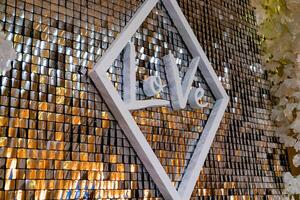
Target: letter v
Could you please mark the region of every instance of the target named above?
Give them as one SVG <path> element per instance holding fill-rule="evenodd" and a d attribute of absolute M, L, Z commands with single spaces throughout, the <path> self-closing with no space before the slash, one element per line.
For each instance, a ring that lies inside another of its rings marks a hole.
<path fill-rule="evenodd" d="M 195 75 L 197 69 L 199 64 L 200 58 L 201 57 L 197 57 L 193 58 L 181 84 L 181 80 L 179 76 L 179 70 L 176 63 L 176 59 L 171 52 L 167 56 L 163 57 L 163 60 L 166 67 L 165 69 L 169 88 L 170 92 L 170 95 L 172 106 L 174 110 L 183 109 L 185 108 L 187 103 L 188 97 Z"/>

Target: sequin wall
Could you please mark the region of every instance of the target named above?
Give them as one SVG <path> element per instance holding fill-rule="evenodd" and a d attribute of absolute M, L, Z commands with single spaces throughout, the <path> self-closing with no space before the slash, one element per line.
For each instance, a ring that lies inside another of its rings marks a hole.
<path fill-rule="evenodd" d="M 133 0 L 0 0 L 0 22 L 8 39 L 14 42 L 18 57 L 11 71 L 1 76 L 0 129 L 0 199 L 162 199 L 161 195 L 101 97 L 86 73 L 101 56 L 144 1 Z M 192 199 L 278 199 L 283 186 L 281 175 L 287 168 L 284 150 L 273 135 L 274 128 L 269 117 L 271 106 L 267 76 L 260 66 L 258 39 L 255 29 L 253 11 L 248 0 L 177 0 L 230 97 L 230 103 L 192 195 Z M 190 108 L 175 112 L 168 108 L 147 109 L 133 112 L 136 121 L 177 188 L 214 103 L 214 98 L 199 71 L 193 86 L 202 86 L 205 90 L 204 102 L 208 102 L 208 107 L 195 111 Z M 175 54 L 183 77 L 191 58 L 186 47 L 162 4 L 158 4 L 132 39 L 137 51 L 137 99 L 145 98 L 140 86 L 143 80 L 150 75 L 159 75 L 166 84 L 165 70 L 160 59 L 170 50 Z M 107 72 L 116 87 L 122 95 L 123 90 L 122 75 L 122 54 Z M 168 87 L 156 98 L 169 99 Z"/>

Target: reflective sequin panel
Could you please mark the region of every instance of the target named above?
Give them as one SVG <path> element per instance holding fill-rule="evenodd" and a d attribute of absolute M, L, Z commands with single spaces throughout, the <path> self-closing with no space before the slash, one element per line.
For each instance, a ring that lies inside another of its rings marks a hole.
<path fill-rule="evenodd" d="M 124 27 L 143 1 L 133 0 L 94 0 L 88 1 L 70 0 L 66 1 L 48 0 L 0 0 L 0 21 L 8 40 L 13 41 L 18 57 L 11 70 L 1 77 L 0 126 L 0 199 L 162 199 L 161 195 L 101 97 L 88 77 L 87 72 L 101 56 Z M 177 0 L 230 97 L 230 103 L 193 193 L 192 199 L 277 199 L 283 186 L 281 175 L 287 168 L 284 150 L 273 134 L 274 128 L 269 117 L 271 106 L 268 81 L 265 73 L 260 65 L 258 39 L 255 28 L 253 10 L 248 0 Z M 198 72 L 193 86 L 201 85 L 206 91 L 204 100 L 210 104 L 207 108 L 194 111 L 188 107 L 183 110 L 174 112 L 169 108 L 151 108 L 132 112 L 143 133 L 159 158 L 175 186 L 179 184 L 196 142 L 200 136 L 214 99 L 200 73 Z M 145 98 L 140 86 L 142 81 L 150 75 L 159 74 L 166 83 L 164 67 L 159 60 L 171 50 L 179 60 L 181 73 L 183 75 L 191 59 L 188 51 L 166 11 L 160 2 L 132 38 L 138 53 L 137 64 L 137 96 L 140 100 Z M 122 93 L 122 55 L 110 69 L 109 74 L 117 89 Z M 158 98 L 168 99 L 170 94 L 167 87 Z"/>

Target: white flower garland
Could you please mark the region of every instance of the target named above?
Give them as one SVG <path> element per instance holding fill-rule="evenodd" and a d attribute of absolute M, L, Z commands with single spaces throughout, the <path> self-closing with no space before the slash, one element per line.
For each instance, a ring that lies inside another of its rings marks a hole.
<path fill-rule="evenodd" d="M 259 26 L 259 33 L 262 37 L 263 57 L 264 66 L 269 73 L 269 77 L 272 84 L 271 93 L 272 93 L 274 106 L 272 112 L 272 118 L 278 127 L 276 133 L 280 137 L 280 141 L 285 144 L 286 147 L 294 147 L 296 151 L 300 152 L 300 0 L 253 0 L 253 5 L 256 9 L 257 22 Z M 300 176 L 294 177 L 289 173 L 284 174 L 285 190 L 286 194 L 300 194 Z M 296 167 L 300 165 L 300 154 L 297 154 L 293 159 L 293 163 Z"/>

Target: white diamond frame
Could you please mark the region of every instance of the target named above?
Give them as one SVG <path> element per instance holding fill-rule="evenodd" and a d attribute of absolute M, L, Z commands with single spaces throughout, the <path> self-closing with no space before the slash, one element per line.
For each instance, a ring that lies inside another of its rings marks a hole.
<path fill-rule="evenodd" d="M 89 75 L 117 121 L 140 159 L 165 199 L 184 200 L 188 200 L 191 196 L 208 153 L 229 101 L 229 98 L 226 93 L 198 41 L 180 8 L 176 0 L 161 0 L 169 14 L 193 57 L 200 57 L 199 68 L 216 100 L 206 124 L 183 176 L 182 180 L 177 190 L 165 171 L 159 160 L 152 149 L 123 101 L 111 81 L 107 75 L 107 71 L 125 47 L 128 42 L 138 29 L 155 6 L 159 0 L 145 0 L 121 33 L 113 42 L 100 60 L 96 64 L 94 68 L 90 71 Z"/>

